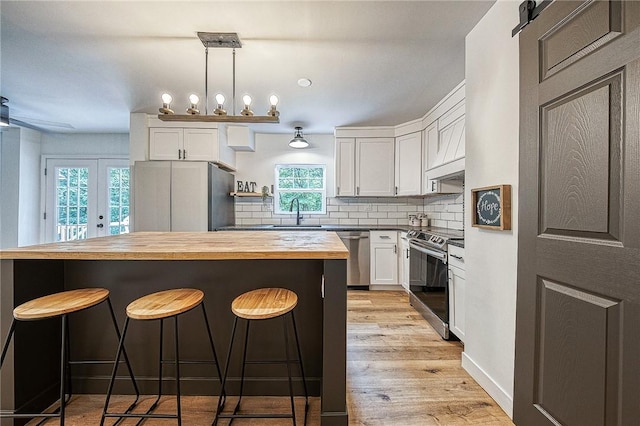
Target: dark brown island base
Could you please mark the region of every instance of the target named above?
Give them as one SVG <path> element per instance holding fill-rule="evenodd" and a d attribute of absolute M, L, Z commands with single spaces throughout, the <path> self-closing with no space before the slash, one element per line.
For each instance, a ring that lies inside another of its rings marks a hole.
<path fill-rule="evenodd" d="M 220 231 L 198 233 L 137 233 L 78 241 L 48 244 L 1 251 L 0 324 L 2 338 L 7 335 L 14 307 L 31 299 L 60 291 L 89 287 L 102 287 L 109 290 L 118 321 L 122 328 L 127 304 L 144 295 L 165 289 L 186 287 L 202 289 L 220 362 L 224 363 L 232 326 L 231 301 L 248 290 L 264 287 L 283 287 L 296 292 L 300 300 L 295 310 L 310 395 L 321 397 L 321 425 L 347 425 L 346 390 L 346 262 L 348 251 L 335 232 L 286 231 L 266 232 Z M 59 390 L 60 319 L 43 321 L 20 322 L 2 370 L 0 398 L 3 410 L 38 411 L 56 401 Z M 71 360 L 92 359 L 113 360 L 118 346 L 106 305 L 73 314 L 69 318 Z M 125 344 L 139 385 L 143 394 L 156 394 L 159 338 L 159 321 L 136 321 L 130 325 Z M 204 360 L 212 358 L 200 310 L 195 310 L 179 316 L 180 356 L 181 360 Z M 245 395 L 288 395 L 286 368 L 281 365 L 259 365 L 247 367 Z M 283 359 L 282 324 L 276 320 L 257 324 L 252 329 L 247 359 Z M 193 364 L 181 367 L 181 390 L 183 395 L 218 395 L 220 388 L 214 365 Z M 111 365 L 77 365 L 71 368 L 73 393 L 106 393 Z M 227 394 L 238 393 L 240 353 L 236 344 L 230 367 Z M 125 368 L 121 365 L 114 393 L 127 394 L 134 392 Z M 163 393 L 174 392 L 172 366 L 166 365 Z M 172 359 L 172 325 L 165 328 L 165 358 Z M 293 385 L 297 394 L 303 395 L 300 376 Z"/>

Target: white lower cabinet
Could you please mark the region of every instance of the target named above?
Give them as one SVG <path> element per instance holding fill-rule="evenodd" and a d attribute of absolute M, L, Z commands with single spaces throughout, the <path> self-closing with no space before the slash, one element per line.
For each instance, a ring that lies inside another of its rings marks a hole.
<path fill-rule="evenodd" d="M 463 343 L 465 339 L 465 302 L 466 284 L 464 262 L 464 249 L 460 247 L 448 245 L 449 285 L 449 328 Z"/>
<path fill-rule="evenodd" d="M 399 280 L 401 284 L 405 291 L 409 292 L 409 275 L 410 271 L 409 266 L 409 259 L 410 253 L 409 242 L 406 236 L 407 232 L 405 231 L 398 231 L 398 240 L 400 244 L 400 248 L 398 260 Z"/>
<path fill-rule="evenodd" d="M 370 231 L 370 254 L 371 258 L 370 263 L 370 288 L 375 288 L 375 286 L 394 285 L 399 286 L 398 275 L 398 250 L 397 231 Z"/>

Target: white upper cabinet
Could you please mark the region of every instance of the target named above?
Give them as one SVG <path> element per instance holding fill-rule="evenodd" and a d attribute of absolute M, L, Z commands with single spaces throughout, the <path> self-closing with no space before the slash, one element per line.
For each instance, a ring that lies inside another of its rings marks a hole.
<path fill-rule="evenodd" d="M 182 151 L 184 148 L 184 134 L 183 129 L 177 128 L 149 128 L 149 135 L 150 140 L 149 151 L 149 158 L 152 160 L 173 160 L 182 159 Z"/>
<path fill-rule="evenodd" d="M 445 110 L 425 130 L 425 182 L 431 180 L 437 180 L 459 174 L 465 170 L 465 108 L 464 93 L 455 92 L 443 104 L 441 110 Z M 424 190 L 428 193 L 428 187 Z"/>
<path fill-rule="evenodd" d="M 394 138 L 356 138 L 356 195 L 365 197 L 388 196 L 393 196 L 395 192 L 394 159 Z"/>
<path fill-rule="evenodd" d="M 336 168 L 336 196 L 356 196 L 355 173 L 356 167 L 355 154 L 355 138 L 336 138 Z"/>
<path fill-rule="evenodd" d="M 211 127 L 207 128 L 164 126 L 149 127 L 149 160 L 156 160 L 206 161 L 215 163 L 228 170 L 235 170 L 235 153 L 227 144 L 227 138 L 226 127 L 216 128 Z"/>
<path fill-rule="evenodd" d="M 336 196 L 360 196 L 364 197 L 393 196 L 395 192 L 394 175 L 394 149 L 395 143 L 394 138 L 376 137 L 359 138 L 355 137 L 336 137 Z"/>
<path fill-rule="evenodd" d="M 152 160 L 176 160 L 199 161 L 217 161 L 216 154 L 218 150 L 218 129 L 172 128 L 149 128 L 150 135 L 149 158 Z"/>
<path fill-rule="evenodd" d="M 402 196 L 421 195 L 422 165 L 422 132 L 415 132 L 410 134 L 404 135 L 396 138 L 395 149 L 395 195 Z"/>

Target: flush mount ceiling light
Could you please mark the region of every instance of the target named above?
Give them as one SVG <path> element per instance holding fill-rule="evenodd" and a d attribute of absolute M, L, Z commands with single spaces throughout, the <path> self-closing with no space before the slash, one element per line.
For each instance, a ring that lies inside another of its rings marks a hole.
<path fill-rule="evenodd" d="M 309 144 L 304 138 L 302 134 L 302 127 L 295 127 L 295 131 L 294 138 L 289 142 L 289 146 L 296 149 L 305 148 L 309 146 Z"/>
<path fill-rule="evenodd" d="M 158 118 L 163 121 L 204 122 L 256 123 L 279 123 L 279 112 L 276 108 L 279 101 L 278 97 L 274 95 L 269 96 L 270 107 L 265 116 L 256 116 L 251 109 L 252 98 L 246 94 L 242 97 L 243 107 L 239 115 L 235 115 L 236 86 L 235 79 L 235 64 L 236 48 L 241 48 L 242 46 L 237 33 L 219 33 L 197 32 L 198 36 L 205 48 L 205 109 L 204 114 L 200 114 L 198 104 L 200 100 L 198 96 L 194 94 L 189 95 L 189 106 L 186 110 L 187 114 L 175 114 L 171 107 L 172 97 L 169 93 L 162 94 L 162 106 L 159 110 Z M 208 52 L 210 48 L 231 48 L 233 60 L 232 83 L 231 113 L 227 114 L 224 108 L 225 97 L 219 92 L 215 97 L 217 105 L 212 115 L 208 115 Z"/>
<path fill-rule="evenodd" d="M 9 109 L 8 105 L 5 104 L 8 103 L 8 99 L 4 97 L 0 97 L 0 126 L 9 126 Z"/>

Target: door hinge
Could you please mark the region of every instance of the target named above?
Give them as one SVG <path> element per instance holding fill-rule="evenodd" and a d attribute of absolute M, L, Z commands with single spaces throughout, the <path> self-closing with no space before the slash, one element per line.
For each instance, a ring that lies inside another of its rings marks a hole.
<path fill-rule="evenodd" d="M 44 168 L 44 174 L 46 177 L 47 173 L 47 168 Z"/>
<path fill-rule="evenodd" d="M 44 212 L 43 215 L 43 220 L 46 220 L 46 212 Z"/>

